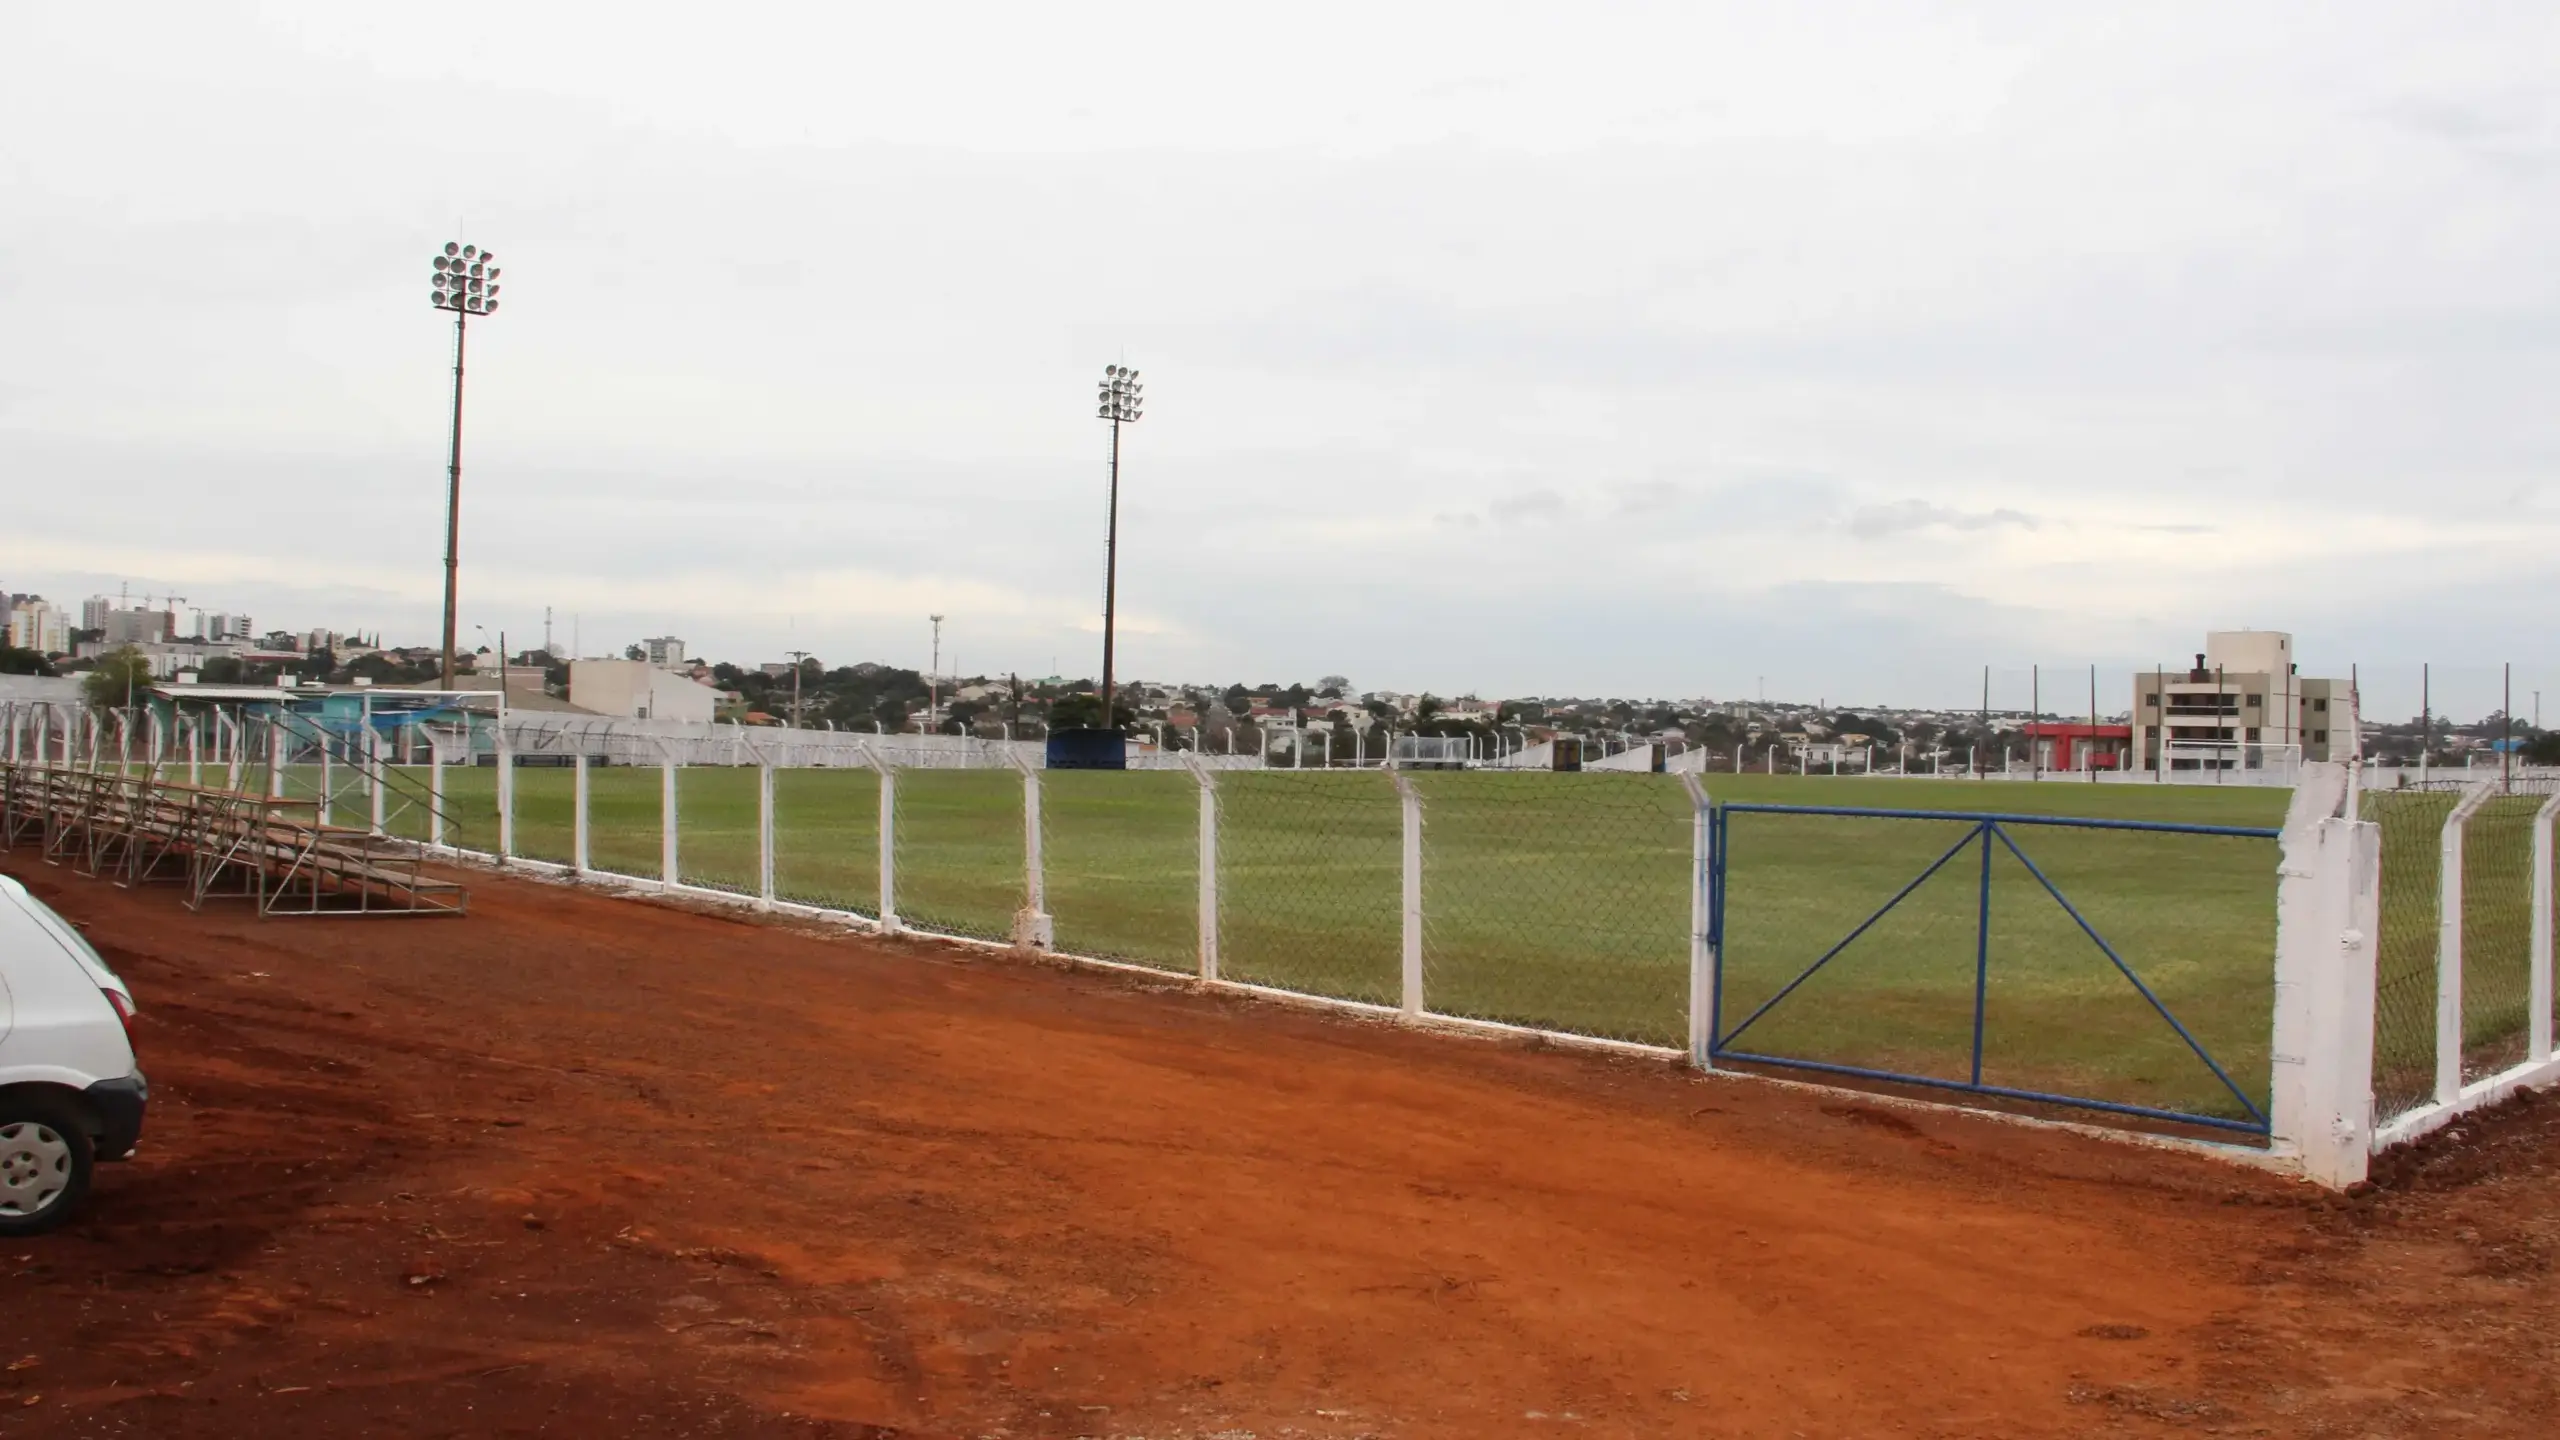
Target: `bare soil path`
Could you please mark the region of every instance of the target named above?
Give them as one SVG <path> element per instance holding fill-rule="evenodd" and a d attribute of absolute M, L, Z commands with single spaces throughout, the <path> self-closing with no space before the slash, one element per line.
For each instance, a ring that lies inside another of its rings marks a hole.
<path fill-rule="evenodd" d="M 0 1247 L 0 1435 L 1193 1437 L 2543 1435 L 2560 1407 L 2560 1104 L 2525 1105 L 2402 1164 L 2378 1194 L 2346 1201 L 2204 1160 L 1646 1064 L 1448 1038 L 915 942 L 880 943 L 474 874 L 473 914 L 459 921 L 259 920 L 72 876 L 18 852 L 0 863 L 85 928 L 137 989 L 155 1109 L 139 1160 L 106 1170 L 86 1215 L 57 1235 Z"/>

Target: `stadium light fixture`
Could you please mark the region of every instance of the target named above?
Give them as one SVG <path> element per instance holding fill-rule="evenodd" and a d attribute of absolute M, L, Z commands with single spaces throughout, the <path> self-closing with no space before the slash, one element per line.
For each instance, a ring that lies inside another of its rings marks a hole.
<path fill-rule="evenodd" d="M 1115 688 L 1116 554 L 1117 500 L 1121 428 L 1142 418 L 1143 388 L 1136 370 L 1125 366 L 1107 365 L 1098 391 L 1097 416 L 1111 423 L 1109 498 L 1107 516 L 1105 621 L 1101 687 L 1102 717 L 1098 728 L 1116 730 Z"/>
<path fill-rule="evenodd" d="M 450 241 L 433 257 L 431 306 L 454 313 L 456 329 L 449 479 L 442 656 L 442 686 L 451 691 L 456 680 L 456 628 L 458 553 L 458 526 L 463 410 L 464 356 L 468 318 L 496 313 L 499 306 L 501 272 L 492 253 L 475 246 Z"/>

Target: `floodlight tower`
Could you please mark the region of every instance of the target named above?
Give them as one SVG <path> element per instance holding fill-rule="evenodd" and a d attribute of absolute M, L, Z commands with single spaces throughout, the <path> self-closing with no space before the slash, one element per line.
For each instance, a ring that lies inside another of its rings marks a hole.
<path fill-rule="evenodd" d="M 470 316 L 492 314 L 498 309 L 499 277 L 493 254 L 474 246 L 449 241 L 433 259 L 432 306 L 454 313 L 456 329 L 442 647 L 442 686 L 449 691 L 455 685 L 458 527 L 463 411 L 464 360 L 467 320 Z"/>
<path fill-rule="evenodd" d="M 1097 728 L 1116 731 L 1114 652 L 1116 608 L 1116 556 L 1117 494 L 1121 426 L 1141 419 L 1143 392 L 1136 369 L 1114 365 L 1107 366 L 1099 389 L 1097 416 L 1111 422 L 1110 478 L 1106 544 L 1105 628 L 1101 682 L 1102 717 Z"/>

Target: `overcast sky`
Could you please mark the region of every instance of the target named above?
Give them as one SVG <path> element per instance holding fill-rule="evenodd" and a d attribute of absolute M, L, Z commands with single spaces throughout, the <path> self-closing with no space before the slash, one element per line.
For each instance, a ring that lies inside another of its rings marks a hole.
<path fill-rule="evenodd" d="M 1106 430 L 1091 408 L 1104 363 L 1143 369 L 1149 409 L 1125 442 L 1121 672 L 1155 678 L 1282 680 L 1342 672 L 1364 687 L 1949 702 L 2098 662 L 2116 707 L 2128 668 L 2184 658 L 2209 626 L 2293 629 L 2310 673 L 2362 668 L 2377 711 L 2413 707 L 2420 659 L 2480 708 L 2502 659 L 2553 690 L 2560 514 L 2560 6 L 2488 5 L 1497 6 L 220 5 L 25 6 L 0 100 L 0 587 L 72 597 L 121 584 L 282 623 L 432 641 L 439 607 L 451 323 L 427 304 L 430 254 L 455 237 L 500 253 L 503 311 L 471 331 L 462 622 L 538 639 L 545 605 L 590 654 L 670 631 L 708 658 L 927 661 L 928 612 L 945 612 L 945 659 L 974 672 L 1097 670 Z"/>

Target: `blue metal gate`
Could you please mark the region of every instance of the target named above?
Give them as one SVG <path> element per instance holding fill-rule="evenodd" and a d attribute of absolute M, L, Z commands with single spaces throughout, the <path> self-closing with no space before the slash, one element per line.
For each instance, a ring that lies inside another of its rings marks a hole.
<path fill-rule="evenodd" d="M 2043 815 L 1737 803 L 1725 803 L 1712 810 L 1709 937 L 1715 959 L 1707 1035 L 1712 1059 L 2052 1104 L 2264 1136 L 2270 1129 L 2265 1110 L 2177 1016 L 2118 950 L 2021 846 L 2012 831 L 2051 828 L 2274 840 L 2276 829 Z M 2089 963 L 2111 966 L 2239 1107 L 2237 1116 L 1987 1082 L 1984 1073 L 1986 1013 L 1993 975 L 1993 863 L 2002 850 L 2014 858 L 2095 952 Z M 1980 856 L 1972 910 L 1972 1006 L 1969 1066 L 1963 1079 L 1744 1047 L 1745 1036 L 1794 998 L 1800 1008 L 1807 1003 L 1798 991 L 1970 850 Z M 1726 946 L 1733 927 L 1729 882 L 1736 859 L 1731 820 L 1749 814 L 1961 824 L 1960 836 L 1871 913 L 1728 1028 L 1726 999 L 1732 961 Z"/>

